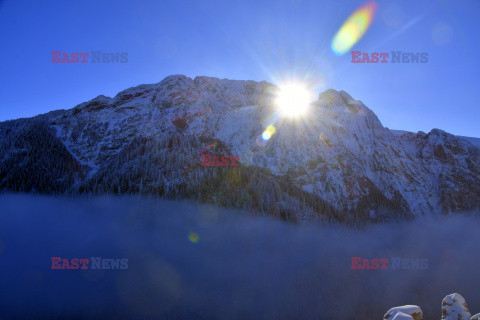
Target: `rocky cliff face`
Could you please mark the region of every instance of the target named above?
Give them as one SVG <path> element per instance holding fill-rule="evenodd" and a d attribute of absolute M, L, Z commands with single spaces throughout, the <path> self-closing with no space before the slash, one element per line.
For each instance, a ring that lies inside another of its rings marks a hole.
<path fill-rule="evenodd" d="M 354 99 L 345 92 L 330 89 L 320 94 L 317 101 L 312 103 L 307 117 L 301 121 L 277 117 L 274 102 L 276 87 L 266 82 L 224 80 L 206 77 L 169 76 L 157 84 L 142 85 L 122 91 L 112 98 L 101 96 L 70 109 L 56 111 L 30 119 L 23 119 L 0 123 L 0 142 L 4 150 L 0 162 L 12 161 L 14 153 L 18 158 L 18 147 L 13 142 L 24 138 L 29 127 L 41 123 L 72 157 L 65 166 L 66 181 L 70 192 L 150 193 L 170 197 L 190 197 L 229 206 L 239 207 L 272 214 L 288 220 L 320 220 L 326 217 L 338 220 L 388 219 L 397 215 L 406 216 L 447 213 L 478 208 L 480 204 L 480 149 L 467 140 L 436 129 L 428 133 L 397 133 L 383 127 L 376 115 L 360 101 Z M 201 167 L 201 150 L 205 153 L 238 156 L 240 165 L 236 167 Z M 4 190 L 20 190 L 9 182 L 16 179 L 8 170 L 0 169 L 0 187 Z M 275 132 L 268 142 L 261 138 L 262 132 L 273 123 Z M 23 168 L 21 159 L 15 158 L 19 170 L 26 174 L 31 168 Z M 57 152 L 48 152 L 49 161 L 59 161 Z M 36 189 L 47 192 L 52 188 Z"/>

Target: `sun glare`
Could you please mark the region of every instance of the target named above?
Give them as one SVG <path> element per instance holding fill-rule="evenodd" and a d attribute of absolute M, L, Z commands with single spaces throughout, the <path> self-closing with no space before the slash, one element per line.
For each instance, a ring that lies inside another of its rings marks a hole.
<path fill-rule="evenodd" d="M 285 116 L 294 117 L 299 116 L 303 114 L 307 111 L 310 104 L 313 100 L 313 96 L 306 86 L 299 83 L 290 83 L 279 86 L 279 90 L 277 94 L 276 103 L 278 107 L 281 114 Z"/>

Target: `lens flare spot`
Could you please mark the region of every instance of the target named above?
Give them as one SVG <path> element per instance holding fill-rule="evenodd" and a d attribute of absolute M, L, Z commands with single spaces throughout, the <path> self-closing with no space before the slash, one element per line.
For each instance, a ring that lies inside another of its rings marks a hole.
<path fill-rule="evenodd" d="M 338 55 L 342 55 L 348 51 L 362 38 L 370 26 L 374 18 L 378 4 L 374 1 L 370 1 L 360 7 L 352 14 L 348 18 L 337 32 L 332 41 L 331 48 L 334 53 Z"/>
<path fill-rule="evenodd" d="M 276 131 L 276 129 L 273 125 L 269 125 L 262 134 L 262 140 L 266 141 L 270 139 Z"/>
<path fill-rule="evenodd" d="M 199 237 L 198 234 L 197 234 L 193 232 L 191 233 L 190 233 L 188 237 L 191 242 L 193 243 L 197 243 L 199 241 Z"/>

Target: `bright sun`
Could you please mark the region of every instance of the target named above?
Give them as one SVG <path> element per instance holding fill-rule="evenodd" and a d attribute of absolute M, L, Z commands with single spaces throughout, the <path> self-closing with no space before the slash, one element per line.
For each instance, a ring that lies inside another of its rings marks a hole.
<path fill-rule="evenodd" d="M 313 96 L 306 86 L 299 83 L 287 83 L 279 86 L 279 90 L 276 99 L 276 103 L 278 107 L 281 114 L 285 116 L 294 117 L 299 116 L 303 114 L 307 111 L 308 107 L 312 101 Z"/>

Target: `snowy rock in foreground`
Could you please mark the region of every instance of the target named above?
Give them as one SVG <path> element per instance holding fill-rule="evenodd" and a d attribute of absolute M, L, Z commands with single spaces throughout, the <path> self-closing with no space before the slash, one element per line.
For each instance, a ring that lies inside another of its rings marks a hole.
<path fill-rule="evenodd" d="M 407 319 L 422 320 L 423 316 L 423 313 L 420 307 L 415 305 L 404 305 L 406 306 L 401 306 L 392 308 L 384 315 L 384 319 L 387 320 L 394 320 Z"/>
<path fill-rule="evenodd" d="M 464 299 L 461 295 L 457 293 L 453 293 L 445 297 L 442 302 L 442 319 L 449 320 L 470 320 L 471 314 L 468 309 L 467 305 Z"/>
<path fill-rule="evenodd" d="M 411 320 L 415 319 L 411 316 L 402 312 L 400 312 L 396 314 L 392 319 L 393 320 Z"/>
<path fill-rule="evenodd" d="M 442 320 L 480 320 L 480 312 L 472 316 L 463 297 L 456 292 L 445 297 L 442 302 Z M 407 319 L 422 320 L 423 316 L 423 313 L 419 307 L 414 305 L 407 305 L 391 308 L 384 316 L 384 320 L 400 320 Z"/>

